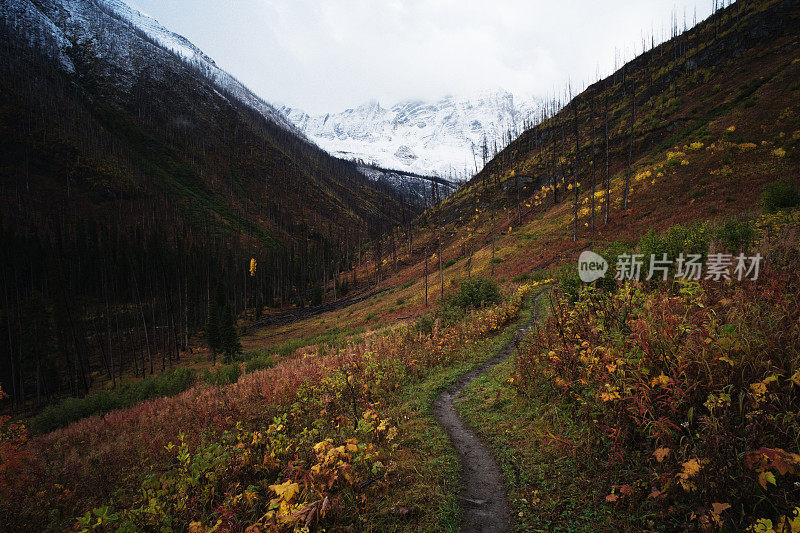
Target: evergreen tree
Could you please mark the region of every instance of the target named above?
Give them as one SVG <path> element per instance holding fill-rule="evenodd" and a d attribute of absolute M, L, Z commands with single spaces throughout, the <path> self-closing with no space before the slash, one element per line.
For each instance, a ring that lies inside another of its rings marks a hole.
<path fill-rule="evenodd" d="M 222 333 L 220 329 L 221 316 L 223 309 L 223 295 L 221 287 L 218 287 L 209 305 L 208 317 L 205 329 L 205 336 L 208 346 L 212 353 L 212 362 L 216 365 L 216 357 L 218 352 L 222 351 L 223 341 Z"/>
<path fill-rule="evenodd" d="M 220 340 L 220 346 L 222 351 L 225 355 L 225 360 L 226 364 L 230 364 L 234 356 L 241 352 L 242 348 L 237 333 L 232 308 L 227 304 L 221 313 L 218 328 Z"/>

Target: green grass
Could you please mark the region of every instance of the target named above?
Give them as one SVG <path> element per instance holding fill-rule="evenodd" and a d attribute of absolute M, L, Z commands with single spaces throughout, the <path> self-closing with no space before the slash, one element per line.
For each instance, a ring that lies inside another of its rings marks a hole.
<path fill-rule="evenodd" d="M 414 283 L 417 281 L 415 280 L 411 280 L 401 285 L 398 290 L 402 291 L 403 290 L 407 289 L 414 285 Z"/>
<path fill-rule="evenodd" d="M 264 355 L 257 355 L 246 362 L 245 367 L 245 373 L 249 373 L 257 371 L 274 367 L 278 363 L 275 357 L 268 356 Z"/>
<path fill-rule="evenodd" d="M 239 363 L 233 363 L 229 365 L 224 365 L 214 371 L 206 370 L 203 375 L 203 381 L 216 386 L 222 386 L 237 382 L 242 373 L 241 366 Z"/>
<path fill-rule="evenodd" d="M 559 441 L 549 437 L 551 433 L 568 442 L 580 436 L 580 429 L 571 422 L 567 406 L 550 405 L 545 392 L 532 398 L 519 398 L 515 389 L 507 383 L 513 369 L 513 361 L 509 360 L 472 383 L 465 392 L 465 399 L 456 406 L 463 419 L 489 443 L 504 474 L 517 529 L 521 531 L 594 531 L 615 529 L 610 521 L 613 509 L 599 504 L 606 495 L 592 485 L 592 472 L 597 454 L 580 455 L 573 453 Z"/>

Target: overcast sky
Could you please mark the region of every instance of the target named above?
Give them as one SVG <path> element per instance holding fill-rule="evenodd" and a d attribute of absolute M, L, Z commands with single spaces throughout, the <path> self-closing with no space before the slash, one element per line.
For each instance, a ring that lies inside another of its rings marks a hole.
<path fill-rule="evenodd" d="M 126 0 L 132 7 L 151 15 L 169 29 L 185 36 L 267 101 L 301 108 L 312 113 L 336 112 L 375 99 L 387 106 L 404 99 L 434 99 L 447 94 L 466 95 L 502 87 L 517 94 L 547 95 L 564 86 L 569 78 L 577 88 L 595 79 L 595 72 L 608 73 L 613 69 L 615 49 L 628 60 L 641 50 L 642 36 L 655 33 L 657 42 L 667 30 L 674 12 L 683 27 L 684 15 L 688 24 L 709 16 L 712 0 L 425 0 Z"/>

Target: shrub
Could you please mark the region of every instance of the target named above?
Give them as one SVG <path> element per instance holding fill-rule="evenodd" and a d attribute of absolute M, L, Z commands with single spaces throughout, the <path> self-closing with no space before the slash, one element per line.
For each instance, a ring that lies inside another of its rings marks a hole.
<path fill-rule="evenodd" d="M 640 239 L 637 250 L 644 255 L 643 261 L 648 262 L 651 254 L 655 254 L 658 260 L 665 252 L 668 258 L 674 260 L 681 254 L 700 254 L 705 260 L 712 237 L 712 231 L 708 223 L 704 222 L 689 226 L 675 225 L 665 232 L 661 233 L 652 230 Z"/>
<path fill-rule="evenodd" d="M 271 368 L 276 365 L 276 361 L 272 358 L 264 355 L 253 357 L 253 358 L 246 362 L 245 369 L 245 373 L 251 373 L 260 370 Z"/>
<path fill-rule="evenodd" d="M 185 368 L 178 368 L 153 377 L 147 378 L 115 390 L 93 392 L 82 398 L 68 398 L 56 404 L 48 406 L 32 420 L 31 427 L 35 433 L 46 433 L 80 419 L 97 414 L 104 414 L 111 411 L 131 406 L 143 401 L 159 397 L 170 396 L 177 394 L 189 388 L 195 380 L 194 372 Z"/>
<path fill-rule="evenodd" d="M 741 251 L 745 253 L 755 238 L 755 228 L 749 221 L 742 221 L 730 220 L 723 225 L 718 232 L 718 238 L 729 252 L 733 253 Z"/>
<path fill-rule="evenodd" d="M 512 279 L 513 284 L 514 283 L 522 283 L 531 280 L 532 277 L 531 274 L 527 272 L 516 276 Z"/>
<path fill-rule="evenodd" d="M 453 298 L 449 298 L 441 302 L 442 303 L 441 307 L 436 311 L 436 316 L 440 321 L 442 326 L 448 328 L 463 320 L 466 315 L 466 308 L 457 305 L 453 302 Z"/>
<path fill-rule="evenodd" d="M 478 308 L 499 303 L 501 299 L 501 296 L 497 285 L 493 280 L 484 278 L 474 278 L 476 279 L 465 280 L 460 284 L 458 292 L 451 298 L 450 303 L 465 310 L 469 308 Z"/>
<path fill-rule="evenodd" d="M 572 264 L 565 265 L 557 271 L 556 276 L 560 289 L 565 298 L 570 302 L 575 302 L 579 296 L 582 283 L 578 275 L 576 267 Z M 614 266 L 614 262 L 609 262 L 609 271 L 613 270 Z M 613 273 L 609 274 L 613 277 Z M 609 276 L 608 271 L 606 276 Z"/>
<path fill-rule="evenodd" d="M 767 186 L 761 196 L 761 205 L 764 211 L 771 213 L 790 208 L 800 205 L 800 196 L 793 184 L 786 181 L 777 181 Z"/>
<path fill-rule="evenodd" d="M 757 284 L 720 284 L 680 283 L 679 295 L 627 283 L 614 294 L 599 296 L 587 291 L 573 304 L 562 302 L 557 313 L 550 315 L 515 358 L 516 370 L 512 380 L 521 395 L 552 402 L 545 412 L 562 410 L 584 427 L 573 449 L 608 453 L 608 463 L 619 468 L 602 476 L 611 495 L 605 499 L 616 511 L 653 509 L 653 499 L 659 500 L 660 520 L 665 523 L 689 520 L 699 524 L 717 520 L 719 531 L 744 531 L 761 516 L 775 522 L 795 513 L 800 456 L 796 454 L 799 425 L 795 415 L 798 403 L 800 330 L 775 326 L 798 321 L 798 278 L 781 273 L 766 274 Z M 725 528 L 713 502 L 722 502 L 738 511 L 724 516 Z"/>
<path fill-rule="evenodd" d="M 228 365 L 224 365 L 217 370 L 213 372 L 206 370 L 203 376 L 203 381 L 216 386 L 221 386 L 237 382 L 242 373 L 240 364 L 236 363 Z"/>
<path fill-rule="evenodd" d="M 433 332 L 434 320 L 433 316 L 429 314 L 425 314 L 420 317 L 416 322 L 414 328 L 419 332 L 424 334 L 429 335 Z"/>
<path fill-rule="evenodd" d="M 631 254 L 631 245 L 620 241 L 614 241 L 605 246 L 607 247 L 598 253 L 606 260 L 609 266 L 605 276 L 599 279 L 594 283 L 595 287 L 604 291 L 611 291 L 615 290 L 617 286 L 616 278 L 615 280 L 617 259 L 621 254 Z M 573 298 L 577 295 L 573 294 Z M 564 289 L 562 284 L 562 290 Z"/>
<path fill-rule="evenodd" d="M 445 298 L 441 303 L 441 307 L 437 310 L 436 315 L 441 321 L 442 325 L 448 327 L 455 324 L 463 319 L 468 309 L 475 309 L 499 303 L 501 298 L 497 284 L 492 279 L 476 278 L 462 281 L 457 292 Z"/>

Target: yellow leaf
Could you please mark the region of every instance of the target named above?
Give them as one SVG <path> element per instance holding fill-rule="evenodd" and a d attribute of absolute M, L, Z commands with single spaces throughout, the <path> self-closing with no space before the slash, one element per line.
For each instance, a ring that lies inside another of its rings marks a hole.
<path fill-rule="evenodd" d="M 318 454 L 323 453 L 327 448 L 330 444 L 328 441 L 322 441 L 313 446 L 313 448 L 314 452 Z"/>
<path fill-rule="evenodd" d="M 775 533 L 771 519 L 767 519 L 761 518 L 752 526 L 751 530 L 755 532 L 762 533 Z"/>
<path fill-rule="evenodd" d="M 245 491 L 244 493 L 244 497 L 246 501 L 248 506 L 252 506 L 254 502 L 256 502 L 258 498 L 258 494 L 256 492 L 250 491 Z"/>
<path fill-rule="evenodd" d="M 658 462 L 661 463 L 668 454 L 669 454 L 670 450 L 669 448 L 661 447 L 652 452 Z"/>
<path fill-rule="evenodd" d="M 657 386 L 665 386 L 669 384 L 670 380 L 663 372 L 659 376 L 655 377 L 650 381 L 650 385 L 654 387 Z"/>
<path fill-rule="evenodd" d="M 701 465 L 697 459 L 690 459 L 692 460 L 682 463 L 683 471 L 677 475 L 684 480 L 693 476 L 699 472 L 701 468 Z"/>
<path fill-rule="evenodd" d="M 772 483 L 770 484 L 776 485 L 776 479 L 773 473 L 768 471 L 760 473 L 758 477 L 758 481 L 761 486 L 765 489 L 767 488 L 767 483 Z"/>
<path fill-rule="evenodd" d="M 290 480 L 288 480 L 282 484 L 278 485 L 270 485 L 269 488 L 275 492 L 282 500 L 287 501 L 291 501 L 294 496 L 299 492 L 299 484 L 295 483 Z"/>
<path fill-rule="evenodd" d="M 789 524 L 791 533 L 800 533 L 800 506 L 794 508 L 791 519 L 787 519 Z"/>

